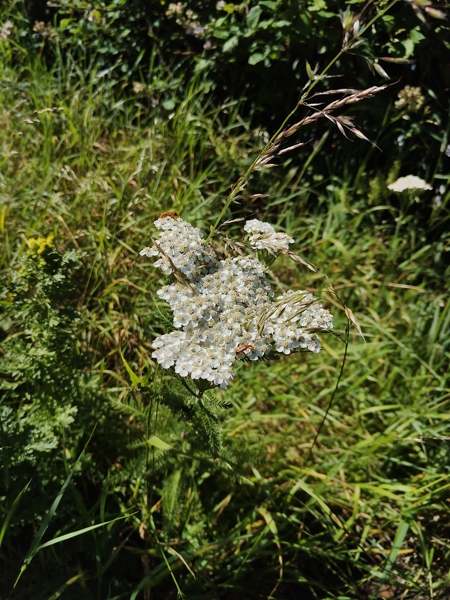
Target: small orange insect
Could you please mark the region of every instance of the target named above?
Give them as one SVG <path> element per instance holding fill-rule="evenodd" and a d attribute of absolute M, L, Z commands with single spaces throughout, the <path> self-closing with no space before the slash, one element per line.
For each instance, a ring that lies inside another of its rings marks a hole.
<path fill-rule="evenodd" d="M 177 217 L 179 216 L 178 213 L 174 212 L 165 212 L 161 214 L 159 218 L 170 217 Z"/>
<path fill-rule="evenodd" d="M 254 351 L 254 347 L 250 344 L 247 344 L 237 349 L 235 352 L 236 355 L 241 353 L 248 349 L 250 349 L 253 351 Z"/>

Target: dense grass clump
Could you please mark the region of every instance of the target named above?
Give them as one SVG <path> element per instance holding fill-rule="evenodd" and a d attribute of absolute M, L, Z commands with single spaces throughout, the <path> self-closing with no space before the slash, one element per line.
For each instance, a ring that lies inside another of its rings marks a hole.
<path fill-rule="evenodd" d="M 371 179 L 360 166 L 370 161 L 371 147 L 356 139 L 353 157 L 343 164 L 331 153 L 315 168 L 320 142 L 301 172 L 288 160 L 280 168 L 258 172 L 227 213 L 229 219 L 254 216 L 277 224 L 296 239 L 296 251 L 326 274 L 360 323 L 365 339 L 352 329 L 348 348 L 336 336 L 323 339 L 324 352 L 316 356 L 292 355 L 270 363 L 242 364 L 230 389 L 206 396 L 202 408 L 151 357 L 151 341 L 167 324 L 165 308 L 154 293 L 163 280 L 138 254 L 154 233 L 152 222 L 164 211 L 175 210 L 206 233 L 222 209 L 231 184 L 244 173 L 267 139 L 264 131 L 255 132 L 240 116 L 240 102 L 214 105 L 207 82 L 197 78 L 179 92 L 184 98 L 176 107 L 146 106 L 138 94 L 126 94 L 97 72 L 82 75 L 69 59 L 49 73 L 39 60 L 27 59 L 20 74 L 6 63 L 1 68 L 1 252 L 0 409 L 2 413 L 2 469 L 1 590 L 5 598 L 173 598 L 183 593 L 189 598 L 322 598 L 445 598 L 449 589 L 448 558 L 450 462 L 448 450 L 450 303 L 448 285 L 448 186 L 445 178 L 432 180 L 433 191 L 396 196 L 387 186 L 397 177 L 400 165 Z M 269 274 L 275 286 L 320 291 L 343 335 L 348 321 L 324 277 L 282 257 Z M 336 392 L 345 353 L 348 357 Z"/>

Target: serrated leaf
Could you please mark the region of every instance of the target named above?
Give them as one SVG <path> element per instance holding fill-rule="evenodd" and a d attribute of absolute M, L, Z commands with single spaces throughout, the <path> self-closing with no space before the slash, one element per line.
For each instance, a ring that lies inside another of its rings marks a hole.
<path fill-rule="evenodd" d="M 164 514 L 169 523 L 171 523 L 177 512 L 177 505 L 179 505 L 179 498 L 181 493 L 182 473 L 182 469 L 178 469 L 170 475 L 166 480 L 164 484 L 164 493 L 162 503 Z"/>

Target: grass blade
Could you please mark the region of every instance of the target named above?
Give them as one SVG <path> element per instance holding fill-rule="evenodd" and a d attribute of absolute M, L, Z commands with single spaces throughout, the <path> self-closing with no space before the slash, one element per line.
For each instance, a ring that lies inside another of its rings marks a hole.
<path fill-rule="evenodd" d="M 19 503 L 21 498 L 26 491 L 31 482 L 31 478 L 22 490 L 15 499 L 6 516 L 0 533 L 0 548 L 1 548 L 4 536 L 9 523 Z"/>
<path fill-rule="evenodd" d="M 61 489 L 53 502 L 47 514 L 43 520 L 39 529 L 33 539 L 27 554 L 23 562 L 21 569 L 13 587 L 15 588 L 21 576 L 28 566 L 38 549 L 39 544 L 49 525 L 69 484 L 76 469 L 85 452 L 94 432 L 93 430 L 83 449 L 73 466 L 68 476 L 62 486 Z"/>

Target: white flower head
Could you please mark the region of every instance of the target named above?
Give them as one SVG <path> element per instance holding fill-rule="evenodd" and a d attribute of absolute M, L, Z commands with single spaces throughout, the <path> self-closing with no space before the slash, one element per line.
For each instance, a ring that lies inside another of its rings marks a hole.
<path fill-rule="evenodd" d="M 244 230 L 249 233 L 274 233 L 275 231 L 272 225 L 266 222 L 259 221 L 258 219 L 253 219 L 248 221 L 247 221 L 244 227 Z"/>
<path fill-rule="evenodd" d="M 253 219 L 254 220 L 247 221 L 244 227 L 244 231 L 254 234 L 249 236 L 249 243 L 251 247 L 256 250 L 266 250 L 273 254 L 284 251 L 289 250 L 289 244 L 295 241 L 285 233 L 275 232 L 273 226 L 268 223 Z"/>
<path fill-rule="evenodd" d="M 199 229 L 182 220 L 176 213 L 165 213 L 153 223 L 161 231 L 159 239 L 155 241 L 152 247 L 145 247 L 139 254 L 151 257 L 160 257 L 153 265 L 161 269 L 164 273 L 169 274 L 178 271 L 190 280 L 195 280 L 206 272 L 215 267 L 217 262 L 215 252 L 203 239 L 203 235 Z"/>
<path fill-rule="evenodd" d="M 422 179 L 414 175 L 409 175 L 404 177 L 401 177 L 394 182 L 387 186 L 389 190 L 396 192 L 403 192 L 409 190 L 430 190 L 433 188 Z"/>
<path fill-rule="evenodd" d="M 13 27 L 13 24 L 11 20 L 7 20 L 7 21 L 3 23 L 0 27 L 0 39 L 7 39 L 10 35 L 12 31 Z"/>
<path fill-rule="evenodd" d="M 163 216 L 154 223 L 161 233 L 157 242 L 141 251 L 141 255 L 159 258 L 154 264 L 170 275 L 175 267 L 192 282 L 184 284 L 182 278 L 177 277 L 175 282 L 158 289 L 157 295 L 169 305 L 173 313 L 173 325 L 177 330 L 154 339 L 152 357 L 164 368 L 173 368 L 180 376 L 208 382 L 212 386 L 227 388 L 234 376 L 233 368 L 237 360 L 256 361 L 271 353 L 289 354 L 296 349 L 318 353 L 321 348 L 316 332 L 333 328 L 332 316 L 322 306 L 317 298 L 305 291 L 297 292 L 289 291 L 273 301 L 274 294 L 266 277 L 266 267 L 253 256 L 242 256 L 218 260 L 213 250 L 204 241 L 200 231 L 176 216 Z M 274 251 L 285 247 L 293 240 L 284 234 L 277 234 L 270 224 L 254 220 L 246 223 L 246 231 L 253 234 L 249 239 L 260 236 L 253 244 L 269 240 Z"/>

